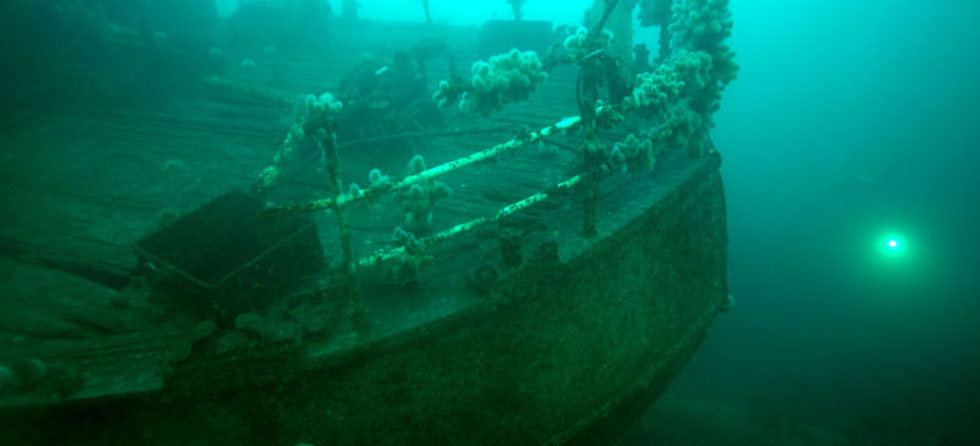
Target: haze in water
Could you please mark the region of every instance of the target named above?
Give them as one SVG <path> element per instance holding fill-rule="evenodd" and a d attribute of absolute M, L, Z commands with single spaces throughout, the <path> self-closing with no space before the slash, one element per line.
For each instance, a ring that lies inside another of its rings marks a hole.
<path fill-rule="evenodd" d="M 621 445 L 980 445 L 980 122 L 980 2 L 959 0 L 908 1 L 838 0 L 730 0 L 735 26 L 730 42 L 740 68 L 737 79 L 725 89 L 711 138 L 721 156 L 728 215 L 728 280 L 736 305 L 716 319 L 710 334 L 661 399 L 624 434 Z M 233 36 L 224 46 L 188 32 L 169 35 L 150 28 L 143 19 L 112 25 L 87 7 L 111 3 L 121 16 L 137 17 L 126 2 L 61 1 L 62 8 L 37 7 L 98 25 L 97 32 L 67 20 L 31 45 L 58 49 L 87 63 L 133 69 L 89 72 L 87 64 L 60 64 L 50 79 L 105 79 L 51 87 L 27 67 L 13 65 L 3 74 L 15 87 L 3 94 L 44 111 L 28 114 L 5 103 L 6 135 L 34 125 L 55 130 L 5 143 L 5 162 L 18 160 L 7 153 L 56 153 L 58 157 L 7 168 L 6 172 L 49 172 L 40 178 L 72 192 L 85 186 L 58 172 L 78 173 L 71 165 L 76 158 L 94 164 L 84 146 L 75 144 L 76 132 L 92 147 L 104 145 L 89 135 L 102 130 L 118 159 L 84 175 L 149 202 L 77 193 L 86 200 L 121 207 L 147 221 L 139 227 L 114 220 L 115 214 L 82 215 L 108 228 L 79 243 L 114 254 L 157 226 L 164 227 L 234 183 L 244 187 L 256 183 L 278 148 L 305 134 L 292 112 L 298 88 L 328 88 L 315 70 L 335 70 L 336 83 L 395 75 L 410 53 L 377 54 L 347 68 L 296 55 L 329 41 L 328 48 L 354 53 L 358 43 L 331 27 L 343 8 L 341 1 L 305 3 L 323 16 L 281 15 L 297 23 L 328 25 L 329 34 L 266 23 L 260 7 L 229 32 L 221 26 L 234 21 L 238 0 L 216 0 L 219 21 L 209 9 L 207 25 Z M 385 21 L 425 22 L 419 0 L 360 0 L 357 14 L 379 32 L 346 23 L 377 48 L 435 51 L 429 70 L 448 75 L 455 62 L 443 61 L 442 47 L 491 20 L 511 20 L 511 6 L 504 0 L 430 1 L 432 23 L 447 33 L 432 42 L 390 42 L 385 33 L 405 31 Z M 363 185 L 395 180 L 427 169 L 406 144 L 390 144 L 399 157 L 378 157 L 389 165 L 356 164 Z M 593 0 L 526 0 L 523 20 L 546 20 L 557 26 L 579 24 Z M 417 77 L 413 71 L 384 93 L 408 91 L 404 104 L 420 104 L 434 131 L 443 132 L 444 115 L 428 100 L 441 79 Z M 86 60 L 84 42 L 115 40 L 166 49 L 135 65 L 124 57 Z M 192 158 L 128 147 L 125 137 L 144 138 L 144 133 L 168 150 L 188 150 L 183 141 L 213 150 L 224 164 L 206 170 Z M 216 101 L 198 81 L 246 101 L 280 103 L 261 114 Z M 4 208 L 9 216 L 46 205 L 48 197 L 6 192 Z M 358 232 L 386 232 L 360 253 L 391 248 L 389 221 L 361 220 Z M 362 136 L 402 135 L 420 130 L 365 117 Z M 422 212 L 394 206 L 395 223 L 415 215 L 424 227 L 437 187 L 430 179 Z M 157 205 L 163 186 L 150 177 L 185 178 L 196 168 L 209 174 L 166 184 L 185 193 L 166 198 L 168 209 Z M 340 110 L 332 94 L 305 98 L 307 114 Z M 317 141 L 293 175 L 313 175 L 323 158 Z M 441 300 L 409 314 L 437 318 L 474 304 L 453 307 Z M 634 42 L 657 47 L 658 31 L 635 25 Z M 475 183 L 495 181 L 488 169 L 453 185 L 461 191 Z M 0 382 L 19 392 L 29 383 L 6 368 Z M 353 319 L 333 348 L 353 346 L 358 321 Z M 229 325 L 263 334 L 260 316 L 237 320 Z M 193 49 L 180 67 L 164 64 L 183 45 Z M 161 158 L 145 175 L 126 159 Z M 368 111 L 405 105 L 394 101 L 361 101 Z M 214 115 L 225 127 L 197 126 L 195 117 Z M 494 286 L 497 270 L 486 281 L 453 285 L 468 289 Z M 399 248 L 404 255 L 418 241 L 403 230 Z M 37 51 L 38 67 L 63 55 Z M 322 178 L 296 183 L 314 190 L 324 187 Z M 437 207 L 437 222 L 448 228 L 447 209 Z M 72 376 L 62 391 L 69 395 L 81 378 Z M 448 151 L 437 164 L 430 159 L 429 168 L 461 155 Z M 141 112 L 131 116 L 129 108 L 107 113 L 118 102 Z M 332 243 L 334 267 L 341 265 L 338 244 Z M 184 22 L 180 10 L 160 22 Z M 25 12 L 44 2 L 21 0 Z M 76 118 L 97 129 L 69 125 Z M 49 231 L 55 217 L 36 224 Z M 45 113 L 65 113 L 48 124 Z M 111 301 L 113 307 L 128 308 L 129 301 Z M 50 147 L 65 138 L 64 151 Z M 458 70 L 468 76 L 470 60 Z M 414 302 L 391 299 L 407 308 Z"/>
<path fill-rule="evenodd" d="M 728 199 L 730 247 L 730 284 L 737 303 L 734 312 L 719 319 L 703 347 L 647 418 L 647 431 L 635 440 L 714 444 L 739 443 L 704 425 L 746 422 L 746 437 L 776 441 L 800 423 L 833 430 L 834 436 L 858 444 L 974 444 L 980 442 L 976 420 L 980 410 L 980 236 L 980 81 L 980 4 L 951 0 L 934 1 L 808 0 L 789 2 L 731 0 L 735 29 L 731 41 L 741 68 L 738 78 L 725 92 L 713 139 L 721 152 Z M 473 2 L 470 10 L 433 2 L 433 10 L 452 9 L 452 13 L 433 13 L 446 22 L 464 23 L 508 10 L 495 2 Z M 525 6 L 529 18 L 571 20 L 589 3 L 531 1 Z M 655 32 L 637 28 L 637 41 L 655 42 Z M 708 430 L 712 435 L 686 435 L 679 431 Z"/>
<path fill-rule="evenodd" d="M 720 319 L 699 352 L 644 421 L 647 426 L 625 440 L 642 444 L 654 440 L 678 444 L 742 444 L 733 432 L 744 434 L 747 444 L 790 438 L 820 444 L 822 438 L 842 439 L 853 444 L 974 444 L 980 442 L 976 422 L 980 409 L 980 281 L 980 123 L 980 50 L 980 4 L 952 0 L 912 1 L 803 0 L 792 2 L 731 0 L 735 28 L 731 43 L 741 67 L 738 78 L 725 92 L 713 139 L 722 154 L 728 200 L 730 247 L 730 284 L 737 303 L 732 313 Z M 469 23 L 508 13 L 507 6 L 488 1 L 465 4 L 432 2 L 433 16 L 446 23 Z M 527 18 L 574 22 L 588 1 L 552 2 L 530 0 L 525 7 Z M 390 17 L 390 11 L 417 6 L 408 2 L 378 2 L 377 10 L 365 1 L 364 14 Z M 655 42 L 655 32 L 637 28 L 637 41 Z M 799 435 L 787 432 L 813 427 L 818 431 Z"/>
<path fill-rule="evenodd" d="M 728 201 L 730 240 L 730 284 L 738 304 L 729 316 L 719 319 L 704 345 L 661 401 L 650 416 L 691 428 L 708 422 L 729 403 L 747 410 L 747 419 L 770 425 L 759 438 L 779 438 L 796 423 L 811 423 L 835 430 L 854 444 L 979 444 L 977 417 L 980 412 L 980 323 L 980 268 L 980 128 L 977 124 L 980 80 L 980 5 L 970 2 L 804 0 L 792 2 L 732 0 L 735 28 L 732 41 L 742 71 L 726 92 L 713 137 L 722 154 Z M 711 402 L 703 418 L 669 417 L 671 395 Z M 662 438 L 692 440 L 663 427 Z"/>

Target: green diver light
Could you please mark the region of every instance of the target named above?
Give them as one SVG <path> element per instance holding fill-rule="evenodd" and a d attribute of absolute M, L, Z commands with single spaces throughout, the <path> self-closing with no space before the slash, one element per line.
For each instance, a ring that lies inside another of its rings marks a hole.
<path fill-rule="evenodd" d="M 883 256 L 894 258 L 901 257 L 907 252 L 906 240 L 898 234 L 892 234 L 886 234 L 879 240 L 879 248 Z"/>

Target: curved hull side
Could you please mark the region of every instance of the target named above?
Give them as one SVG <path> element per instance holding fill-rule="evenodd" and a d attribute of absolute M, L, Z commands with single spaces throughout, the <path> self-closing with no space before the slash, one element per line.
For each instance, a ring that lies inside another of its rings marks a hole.
<path fill-rule="evenodd" d="M 54 435 L 75 445 L 139 439 L 141 444 L 309 444 L 313 445 L 594 444 L 616 431 L 621 422 L 642 413 L 659 395 L 699 345 L 727 294 L 725 204 L 717 158 L 703 160 L 672 192 L 642 214 L 567 263 L 526 267 L 513 274 L 486 302 L 447 319 L 347 351 L 315 357 L 294 352 L 276 360 L 254 360 L 224 367 L 203 363 L 177 365 L 165 394 L 86 407 L 62 408 L 44 414 L 45 434 L 35 433 L 31 440 L 50 441 Z"/>

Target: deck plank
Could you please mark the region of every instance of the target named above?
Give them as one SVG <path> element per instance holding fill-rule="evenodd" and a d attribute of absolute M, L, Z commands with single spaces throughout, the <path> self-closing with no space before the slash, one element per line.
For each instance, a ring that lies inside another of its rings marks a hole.
<path fill-rule="evenodd" d="M 227 191 L 248 188 L 273 157 L 295 114 L 279 104 L 212 90 L 203 81 L 187 87 L 166 106 L 154 108 L 116 108 L 74 103 L 41 113 L 24 112 L 0 127 L 5 144 L 0 165 L 0 236 L 48 252 L 63 253 L 130 272 L 138 265 L 131 244 L 157 229 L 163 215 L 190 211 Z M 173 350 L 185 351 L 196 336 L 189 322 L 174 323 L 152 318 L 164 311 L 145 301 L 146 307 L 119 307 L 120 293 L 65 273 L 3 260 L 1 270 L 11 278 L 0 302 L 0 338 L 17 348 L 5 349 L 0 364 L 36 357 L 92 370 L 84 396 L 138 390 L 120 387 L 124 377 L 143 383 L 142 391 L 158 388 Z M 513 137 L 525 126 L 534 129 L 578 113 L 569 90 L 577 74 L 572 67 L 556 69 L 528 101 L 511 105 L 489 120 L 476 119 L 453 109 L 443 111 L 449 129 L 508 127 L 508 132 L 406 140 L 403 144 L 353 147 L 341 153 L 344 182 L 367 183 L 367 173 L 374 167 L 397 179 L 407 174 L 407 163 L 414 154 L 423 154 L 429 167 L 473 153 Z M 376 283 L 366 283 L 366 302 L 379 336 L 412 327 L 452 313 L 482 298 L 470 281 L 482 264 L 502 269 L 495 224 L 434 249 L 419 279 L 419 290 L 393 279 L 391 270 L 379 270 Z M 506 205 L 543 190 L 577 173 L 579 136 L 558 136 L 555 140 L 568 149 L 545 153 L 529 146 L 501 159 L 441 177 L 455 192 L 434 206 L 432 227 L 419 231 L 422 236 L 492 213 Z M 349 37 L 327 54 L 257 57 L 255 71 L 233 66 L 227 79 L 269 90 L 283 98 L 330 90 L 364 51 L 386 58 L 404 42 L 413 42 L 434 32 L 422 26 L 381 24 L 371 27 L 343 30 Z M 393 196 L 381 197 L 373 207 L 361 202 L 350 207 L 355 253 L 362 257 L 392 246 L 394 227 L 405 225 L 403 208 Z M 577 234 L 581 219 L 576 200 L 560 200 L 542 206 L 551 213 L 534 209 L 516 218 L 531 230 L 524 237 L 537 242 L 558 238 L 579 250 L 590 242 Z M 323 172 L 315 164 L 270 200 L 306 200 L 324 197 L 328 190 Z M 443 29 L 464 71 L 476 57 L 473 29 Z M 335 220 L 330 211 L 315 214 L 328 264 L 337 265 L 340 253 Z M 145 351 L 146 378 L 139 378 L 133 360 L 125 371 L 113 363 Z M 307 308 L 301 311 L 334 320 L 347 309 L 332 303 L 327 307 Z M 449 74 L 444 65 L 432 63 L 429 74 L 430 87 Z M 620 130 L 606 135 L 610 142 L 623 136 Z"/>

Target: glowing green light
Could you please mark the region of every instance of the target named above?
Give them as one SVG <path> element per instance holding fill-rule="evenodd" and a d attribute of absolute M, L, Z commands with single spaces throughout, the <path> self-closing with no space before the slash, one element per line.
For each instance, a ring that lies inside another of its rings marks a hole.
<path fill-rule="evenodd" d="M 865 268 L 855 268 L 855 273 L 865 274 L 866 283 L 883 288 L 879 294 L 883 297 L 906 292 L 906 289 L 914 283 L 920 283 L 925 280 L 929 271 L 931 242 L 920 229 L 910 224 L 896 224 L 894 221 L 868 228 L 863 234 L 863 246 L 866 257 Z"/>
<path fill-rule="evenodd" d="M 906 248 L 903 238 L 895 234 L 887 234 L 881 239 L 880 243 L 882 254 L 891 257 L 899 257 L 905 254 Z"/>

